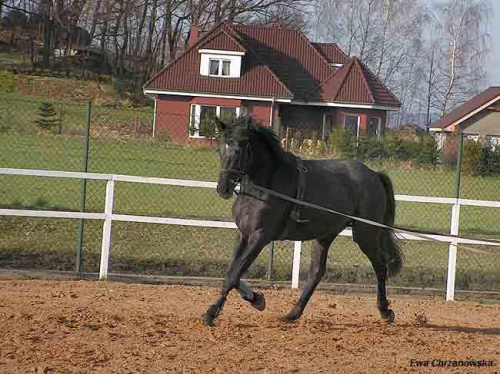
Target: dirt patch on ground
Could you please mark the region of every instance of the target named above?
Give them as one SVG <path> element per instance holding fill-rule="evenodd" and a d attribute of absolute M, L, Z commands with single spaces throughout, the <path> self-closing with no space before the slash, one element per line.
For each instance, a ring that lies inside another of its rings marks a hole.
<path fill-rule="evenodd" d="M 264 290 L 269 308 L 260 314 L 236 295 L 231 295 L 214 328 L 203 327 L 199 317 L 217 294 L 218 289 L 198 287 L 158 286 L 81 281 L 1 281 L 0 289 L 0 373 L 294 373 L 397 373 L 401 372 L 500 373 L 500 305 L 471 302 L 448 303 L 435 300 L 415 300 L 396 295 L 393 305 L 396 315 L 396 325 L 388 326 L 381 322 L 375 307 L 375 297 L 316 294 L 301 320 L 293 324 L 283 324 L 279 318 L 289 310 L 298 295 L 295 291 Z M 493 366 L 432 368 L 433 360 L 451 361 L 484 360 L 483 364 L 493 360 Z M 411 367 L 412 360 L 429 360 L 428 367 Z"/>

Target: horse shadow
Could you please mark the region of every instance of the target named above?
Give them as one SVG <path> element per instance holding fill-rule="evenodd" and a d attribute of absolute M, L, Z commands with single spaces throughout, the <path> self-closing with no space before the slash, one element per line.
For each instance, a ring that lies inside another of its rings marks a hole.
<path fill-rule="evenodd" d="M 500 328 L 478 328 L 474 327 L 454 326 L 441 326 L 433 324 L 430 324 L 423 327 L 437 331 L 450 332 L 457 332 L 472 333 L 486 335 L 493 335 L 500 336 Z"/>

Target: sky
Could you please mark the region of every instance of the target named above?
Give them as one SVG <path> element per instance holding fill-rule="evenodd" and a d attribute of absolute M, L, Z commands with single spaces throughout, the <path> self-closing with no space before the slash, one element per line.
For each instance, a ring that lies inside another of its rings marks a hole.
<path fill-rule="evenodd" d="M 488 66 L 489 80 L 491 85 L 500 86 L 500 0 L 492 0 L 493 9 L 492 22 L 490 34 L 491 46 L 491 54 L 490 58 L 488 62 Z"/>

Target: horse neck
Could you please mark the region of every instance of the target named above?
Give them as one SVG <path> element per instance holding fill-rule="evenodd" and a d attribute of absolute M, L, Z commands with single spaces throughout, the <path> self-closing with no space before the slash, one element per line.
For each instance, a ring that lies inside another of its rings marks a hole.
<path fill-rule="evenodd" d="M 253 153 L 253 157 L 251 171 L 248 175 L 250 181 L 259 186 L 270 188 L 272 183 L 273 178 L 278 170 L 282 173 L 293 173 L 295 169 L 292 165 L 286 163 L 275 155 L 268 147 L 263 144 L 261 144 Z"/>

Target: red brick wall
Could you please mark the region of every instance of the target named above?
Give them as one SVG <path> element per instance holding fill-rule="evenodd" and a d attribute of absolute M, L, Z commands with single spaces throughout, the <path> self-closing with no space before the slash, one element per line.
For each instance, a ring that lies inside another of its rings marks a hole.
<path fill-rule="evenodd" d="M 264 102 L 230 99 L 174 96 L 165 96 L 158 97 L 157 103 L 156 124 L 156 135 L 167 134 L 176 142 L 182 143 L 205 144 L 211 142 L 204 139 L 195 139 L 189 138 L 189 125 L 191 104 L 212 105 L 235 107 L 246 107 L 249 114 L 255 122 L 265 126 L 270 126 L 271 102 Z M 279 114 L 281 114 L 283 126 L 296 127 L 307 129 L 322 129 L 323 116 L 325 112 L 334 114 L 334 127 L 344 124 L 344 115 L 355 115 L 360 116 L 360 133 L 366 132 L 369 118 L 373 116 L 381 119 L 382 128 L 385 128 L 387 115 L 386 111 L 381 110 L 346 108 L 314 107 L 280 104 L 275 103 L 274 112 L 275 124 Z"/>
<path fill-rule="evenodd" d="M 271 102 L 246 101 L 242 104 L 247 108 L 248 113 L 251 117 L 253 121 L 261 125 L 269 127 L 270 126 L 271 106 Z M 275 104 L 275 109 L 279 105 Z"/>
<path fill-rule="evenodd" d="M 157 98 L 156 109 L 156 115 L 155 119 L 156 127 L 156 136 L 165 134 L 170 136 L 174 142 L 185 142 L 188 137 L 190 106 L 192 98 L 180 96 L 161 96 Z"/>

